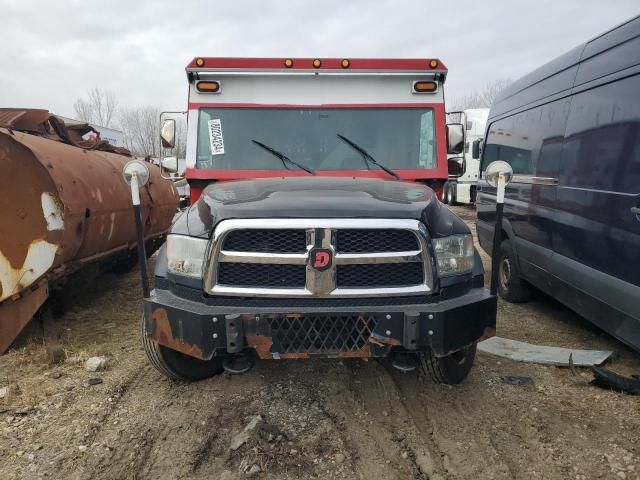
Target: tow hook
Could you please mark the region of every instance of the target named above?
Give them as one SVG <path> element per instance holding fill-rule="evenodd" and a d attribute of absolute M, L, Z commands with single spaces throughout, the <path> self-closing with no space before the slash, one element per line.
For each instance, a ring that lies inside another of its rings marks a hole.
<path fill-rule="evenodd" d="M 228 355 L 223 358 L 223 367 L 225 371 L 229 374 L 234 375 L 239 375 L 244 374 L 250 371 L 254 364 L 250 356 L 244 353 L 238 353 L 234 354 Z"/>
<path fill-rule="evenodd" d="M 400 371 L 404 373 L 408 373 L 416 370 L 418 366 L 418 358 L 417 354 L 413 353 L 395 353 L 392 358 L 391 363 L 393 367 Z"/>

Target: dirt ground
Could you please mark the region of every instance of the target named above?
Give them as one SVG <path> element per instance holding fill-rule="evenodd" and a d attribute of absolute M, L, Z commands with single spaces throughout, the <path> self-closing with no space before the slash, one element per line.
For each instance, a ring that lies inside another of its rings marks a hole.
<path fill-rule="evenodd" d="M 5 398 L 0 401 L 0 478 L 121 479 L 127 478 L 264 479 L 331 478 L 392 479 L 640 479 L 640 397 L 602 390 L 588 384 L 589 371 L 577 378 L 566 369 L 518 363 L 480 353 L 467 381 L 456 387 L 435 385 L 415 374 L 402 374 L 383 362 L 332 360 L 264 361 L 244 376 L 221 376 L 193 384 L 174 384 L 148 366 L 139 341 L 141 298 L 136 270 L 125 276 L 107 275 L 94 282 L 75 307 L 57 321 L 65 345 L 66 362 L 49 366 L 38 322 L 33 322 L 8 353 L 0 358 L 0 388 L 8 386 Z M 498 335 L 539 344 L 613 350 L 616 354 L 607 366 L 623 374 L 640 373 L 640 356 L 541 293 L 530 303 L 522 305 L 499 303 Z M 87 373 L 84 360 L 96 354 L 110 358 L 105 372 Z M 229 449 L 233 439 L 258 415 L 263 419 L 237 450 Z M 508 375 L 531 376 L 534 385 L 509 385 L 501 379 Z M 455 211 L 472 224 L 474 209 L 456 206 Z M 99 378 L 103 383 L 88 385 L 89 378 Z"/>

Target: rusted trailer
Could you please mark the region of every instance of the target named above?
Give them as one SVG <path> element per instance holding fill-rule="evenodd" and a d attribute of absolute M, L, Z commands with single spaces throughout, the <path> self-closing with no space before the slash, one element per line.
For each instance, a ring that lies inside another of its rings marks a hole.
<path fill-rule="evenodd" d="M 0 109 L 0 240 L 0 353 L 4 352 L 47 299 L 52 288 L 60 286 L 73 274 L 92 264 L 110 265 L 123 270 L 136 264 L 136 233 L 129 191 L 121 176 L 122 168 L 131 157 L 127 150 L 113 147 L 99 139 L 86 141 L 81 138 L 92 129 L 87 124 L 66 126 L 63 121 L 46 110 Z M 150 181 L 141 192 L 144 231 L 149 253 L 161 244 L 173 218 L 178 202 L 178 194 L 172 182 L 161 177 L 159 168 L 149 164 Z"/>

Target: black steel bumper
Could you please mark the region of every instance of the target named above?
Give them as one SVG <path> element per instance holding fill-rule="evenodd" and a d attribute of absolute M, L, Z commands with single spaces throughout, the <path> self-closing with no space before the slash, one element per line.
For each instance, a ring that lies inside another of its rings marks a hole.
<path fill-rule="evenodd" d="M 253 308 L 213 306 L 180 297 L 167 290 L 155 289 L 144 305 L 147 336 L 160 344 L 194 357 L 204 359 L 253 348 L 261 358 L 302 358 L 317 355 L 340 357 L 386 357 L 393 348 L 415 351 L 431 349 L 435 354 L 443 356 L 495 334 L 497 298 L 483 288 L 473 288 L 467 293 L 456 298 L 428 303 L 386 306 L 358 306 L 356 298 L 353 306 L 292 308 L 290 312 L 278 308 Z"/>

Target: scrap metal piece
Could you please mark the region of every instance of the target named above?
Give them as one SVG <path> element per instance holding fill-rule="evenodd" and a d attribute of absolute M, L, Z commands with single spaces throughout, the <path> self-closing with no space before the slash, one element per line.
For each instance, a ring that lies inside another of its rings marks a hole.
<path fill-rule="evenodd" d="M 640 379 L 637 375 L 630 378 L 620 375 L 602 367 L 592 366 L 592 370 L 594 377 L 593 384 L 601 388 L 615 390 L 613 391 L 623 392 L 636 395 L 640 395 Z"/>
<path fill-rule="evenodd" d="M 89 263 L 127 261 L 135 244 L 135 227 L 130 207 L 130 192 L 119 174 L 131 156 L 128 151 L 111 146 L 101 139 L 86 141 L 81 136 L 93 129 L 86 124 L 68 125 L 45 110 L 27 109 L 0 109 L 0 167 L 5 174 L 0 179 L 0 308 L 0 354 L 4 352 L 48 297 L 49 290 L 61 285 L 61 280 L 78 271 Z M 155 245 L 164 237 L 171 223 L 178 201 L 177 193 L 172 182 L 161 177 L 159 168 L 152 166 L 150 183 L 141 191 L 145 241 Z"/>
<path fill-rule="evenodd" d="M 514 385 L 533 385 L 534 383 L 533 379 L 528 376 L 503 376 L 502 379 L 503 383 Z"/>
<path fill-rule="evenodd" d="M 604 362 L 612 355 L 613 351 L 605 351 L 573 349 L 540 345 L 535 345 L 524 342 L 498 337 L 493 337 L 478 343 L 478 350 L 487 353 L 516 361 L 563 366 L 569 366 L 571 355 L 573 365 L 578 366 L 589 366 L 598 365 Z"/>
<path fill-rule="evenodd" d="M 32 289 L 28 289 L 14 299 L 10 299 L 4 302 L 0 302 L 0 353 L 6 351 L 12 342 L 35 314 L 45 301 L 49 295 L 47 279 L 42 279 L 34 285 Z"/>

